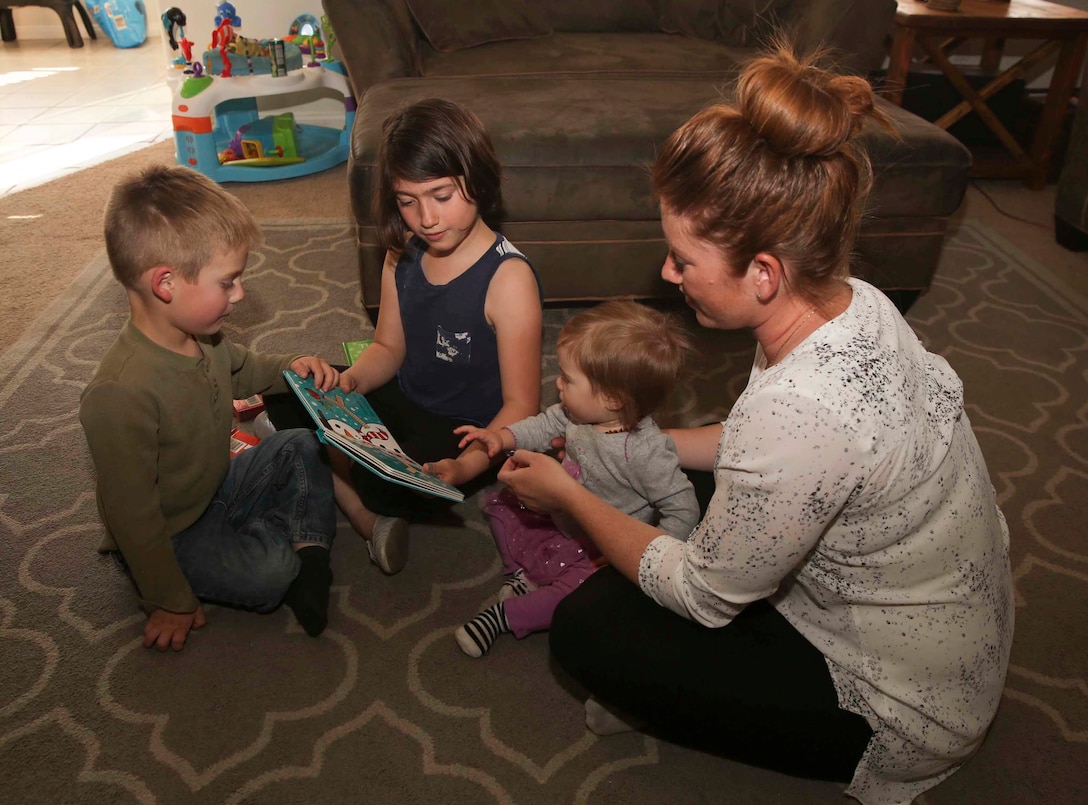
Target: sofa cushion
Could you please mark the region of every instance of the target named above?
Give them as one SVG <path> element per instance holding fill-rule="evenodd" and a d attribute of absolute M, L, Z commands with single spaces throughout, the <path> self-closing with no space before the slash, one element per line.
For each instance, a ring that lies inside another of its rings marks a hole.
<path fill-rule="evenodd" d="M 519 0 L 478 0 L 470 4 L 457 0 L 408 0 L 407 4 L 420 29 L 432 47 L 439 52 L 449 52 L 497 41 L 529 39 L 550 34 L 552 29 L 538 12 L 533 4 Z"/>
<path fill-rule="evenodd" d="M 402 0 L 387 2 L 376 0 L 372 2 L 329 2 L 326 9 L 337 34 L 333 53 L 344 61 L 357 96 L 362 94 L 370 84 L 386 79 L 418 74 L 420 63 L 419 44 L 410 13 Z M 381 48 L 371 46 L 375 40 L 383 43 Z"/>
<path fill-rule="evenodd" d="M 686 80 L 696 79 L 724 84 L 732 77 L 737 65 L 746 53 L 699 39 L 678 37 L 663 33 L 566 33 L 557 31 L 550 36 L 527 41 L 499 42 L 450 53 L 424 53 L 422 75 L 431 79 L 476 76 L 511 77 L 607 77 L 624 78 L 673 76 Z"/>
<path fill-rule="evenodd" d="M 463 103 L 480 117 L 492 137 L 504 174 L 504 197 L 508 221 L 656 220 L 658 212 L 651 196 L 647 169 L 658 146 L 696 110 L 723 98 L 718 82 L 670 78 L 552 77 L 516 78 L 482 76 L 443 79 L 404 79 L 377 85 L 361 99 L 352 138 L 352 158 L 356 171 L 375 164 L 383 119 L 398 106 L 438 94 Z M 870 127 L 864 136 L 877 173 L 873 212 L 885 216 L 950 215 L 959 205 L 963 188 L 953 179 L 965 172 L 970 156 L 945 132 L 879 99 L 878 103 L 893 119 L 905 137 L 900 141 Z"/>
<path fill-rule="evenodd" d="M 766 34 L 773 22 L 778 16 L 780 8 L 793 0 L 662 0 L 661 29 L 666 32 L 718 41 L 728 45 L 752 47 L 760 35 Z"/>
<path fill-rule="evenodd" d="M 352 135 L 352 159 L 355 172 L 375 164 L 383 121 L 393 108 L 438 94 L 462 103 L 480 117 L 494 142 L 504 176 L 503 193 L 508 220 L 655 220 L 658 214 L 650 192 L 648 170 L 657 146 L 689 116 L 689 111 L 710 103 L 719 95 L 714 82 L 665 79 L 562 78 L 543 76 L 535 78 L 476 77 L 444 80 L 406 79 L 375 85 L 360 102 Z"/>
<path fill-rule="evenodd" d="M 602 32 L 659 31 L 658 20 L 658 0 L 543 0 L 536 0 L 555 31 L 570 32 Z"/>

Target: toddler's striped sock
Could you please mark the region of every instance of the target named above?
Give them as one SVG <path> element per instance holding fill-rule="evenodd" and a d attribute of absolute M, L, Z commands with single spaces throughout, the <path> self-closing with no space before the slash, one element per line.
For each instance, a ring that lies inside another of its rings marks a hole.
<path fill-rule="evenodd" d="M 527 594 L 527 593 L 537 589 L 537 585 L 528 579 L 524 569 L 519 568 L 514 574 L 505 581 L 500 588 L 498 595 L 499 601 L 504 601 L 510 598 Z"/>
<path fill-rule="evenodd" d="M 504 603 L 500 602 L 482 611 L 473 619 L 456 630 L 455 638 L 461 650 L 469 656 L 477 658 L 488 652 L 499 635 L 511 631 L 506 618 Z"/>

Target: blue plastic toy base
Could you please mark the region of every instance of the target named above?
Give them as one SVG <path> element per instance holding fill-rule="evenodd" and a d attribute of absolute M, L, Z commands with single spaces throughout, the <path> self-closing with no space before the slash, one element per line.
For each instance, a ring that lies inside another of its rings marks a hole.
<path fill-rule="evenodd" d="M 175 139 L 178 162 L 198 170 L 216 181 L 258 182 L 298 177 L 322 171 L 346 162 L 348 157 L 348 135 L 354 115 L 353 111 L 348 116 L 348 124 L 345 130 L 309 125 L 296 125 L 296 137 L 298 152 L 306 161 L 290 164 L 254 167 L 248 166 L 234 166 L 229 162 L 221 165 L 217 154 L 227 146 L 229 138 L 224 139 L 221 147 L 217 147 L 215 135 L 176 131 Z"/>

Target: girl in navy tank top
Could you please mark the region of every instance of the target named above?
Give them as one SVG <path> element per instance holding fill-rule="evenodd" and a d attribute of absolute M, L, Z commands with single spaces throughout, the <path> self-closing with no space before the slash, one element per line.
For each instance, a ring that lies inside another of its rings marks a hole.
<path fill-rule="evenodd" d="M 373 342 L 341 376 L 342 390 L 363 392 L 406 452 L 442 479 L 461 487 L 492 467 L 485 449 L 476 443 L 460 451 L 454 428 L 467 424 L 496 429 L 539 412 L 541 387 L 542 295 L 538 278 L 524 255 L 491 227 L 501 209 L 501 169 L 481 120 L 460 104 L 435 97 L 414 103 L 385 121 L 376 169 L 373 215 L 380 243 L 388 250 L 381 283 L 381 303 Z M 396 573 L 406 564 L 408 549 L 408 518 L 438 501 L 380 480 L 332 449 L 338 503 L 354 527 L 367 541 L 371 558 L 385 573 Z"/>

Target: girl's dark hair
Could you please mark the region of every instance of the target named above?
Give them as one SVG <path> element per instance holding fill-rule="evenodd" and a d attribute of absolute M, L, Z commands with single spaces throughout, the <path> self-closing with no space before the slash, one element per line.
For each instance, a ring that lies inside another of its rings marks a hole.
<path fill-rule="evenodd" d="M 794 268 L 790 281 L 800 295 L 816 303 L 831 283 L 846 278 L 872 176 L 869 158 L 857 140 L 867 118 L 895 133 L 889 119 L 875 107 L 872 88 L 864 78 L 838 74 L 816 66 L 824 51 L 797 58 L 789 44 L 780 39 L 764 54 L 747 64 L 739 77 L 734 106 L 719 104 L 699 112 L 666 140 L 652 169 L 653 189 L 660 204 L 689 223 L 695 236 L 718 246 L 729 265 L 740 273 L 759 252 L 769 252 Z"/>
<path fill-rule="evenodd" d="M 476 205 L 484 221 L 494 228 L 501 213 L 501 169 L 491 141 L 481 121 L 462 104 L 443 98 L 431 98 L 415 102 L 391 116 L 384 122 L 382 139 L 377 158 L 377 177 L 372 204 L 372 213 L 380 246 L 397 252 L 402 249 L 409 234 L 396 203 L 394 185 L 397 180 L 420 182 L 449 177 L 462 177 L 465 196 Z"/>

